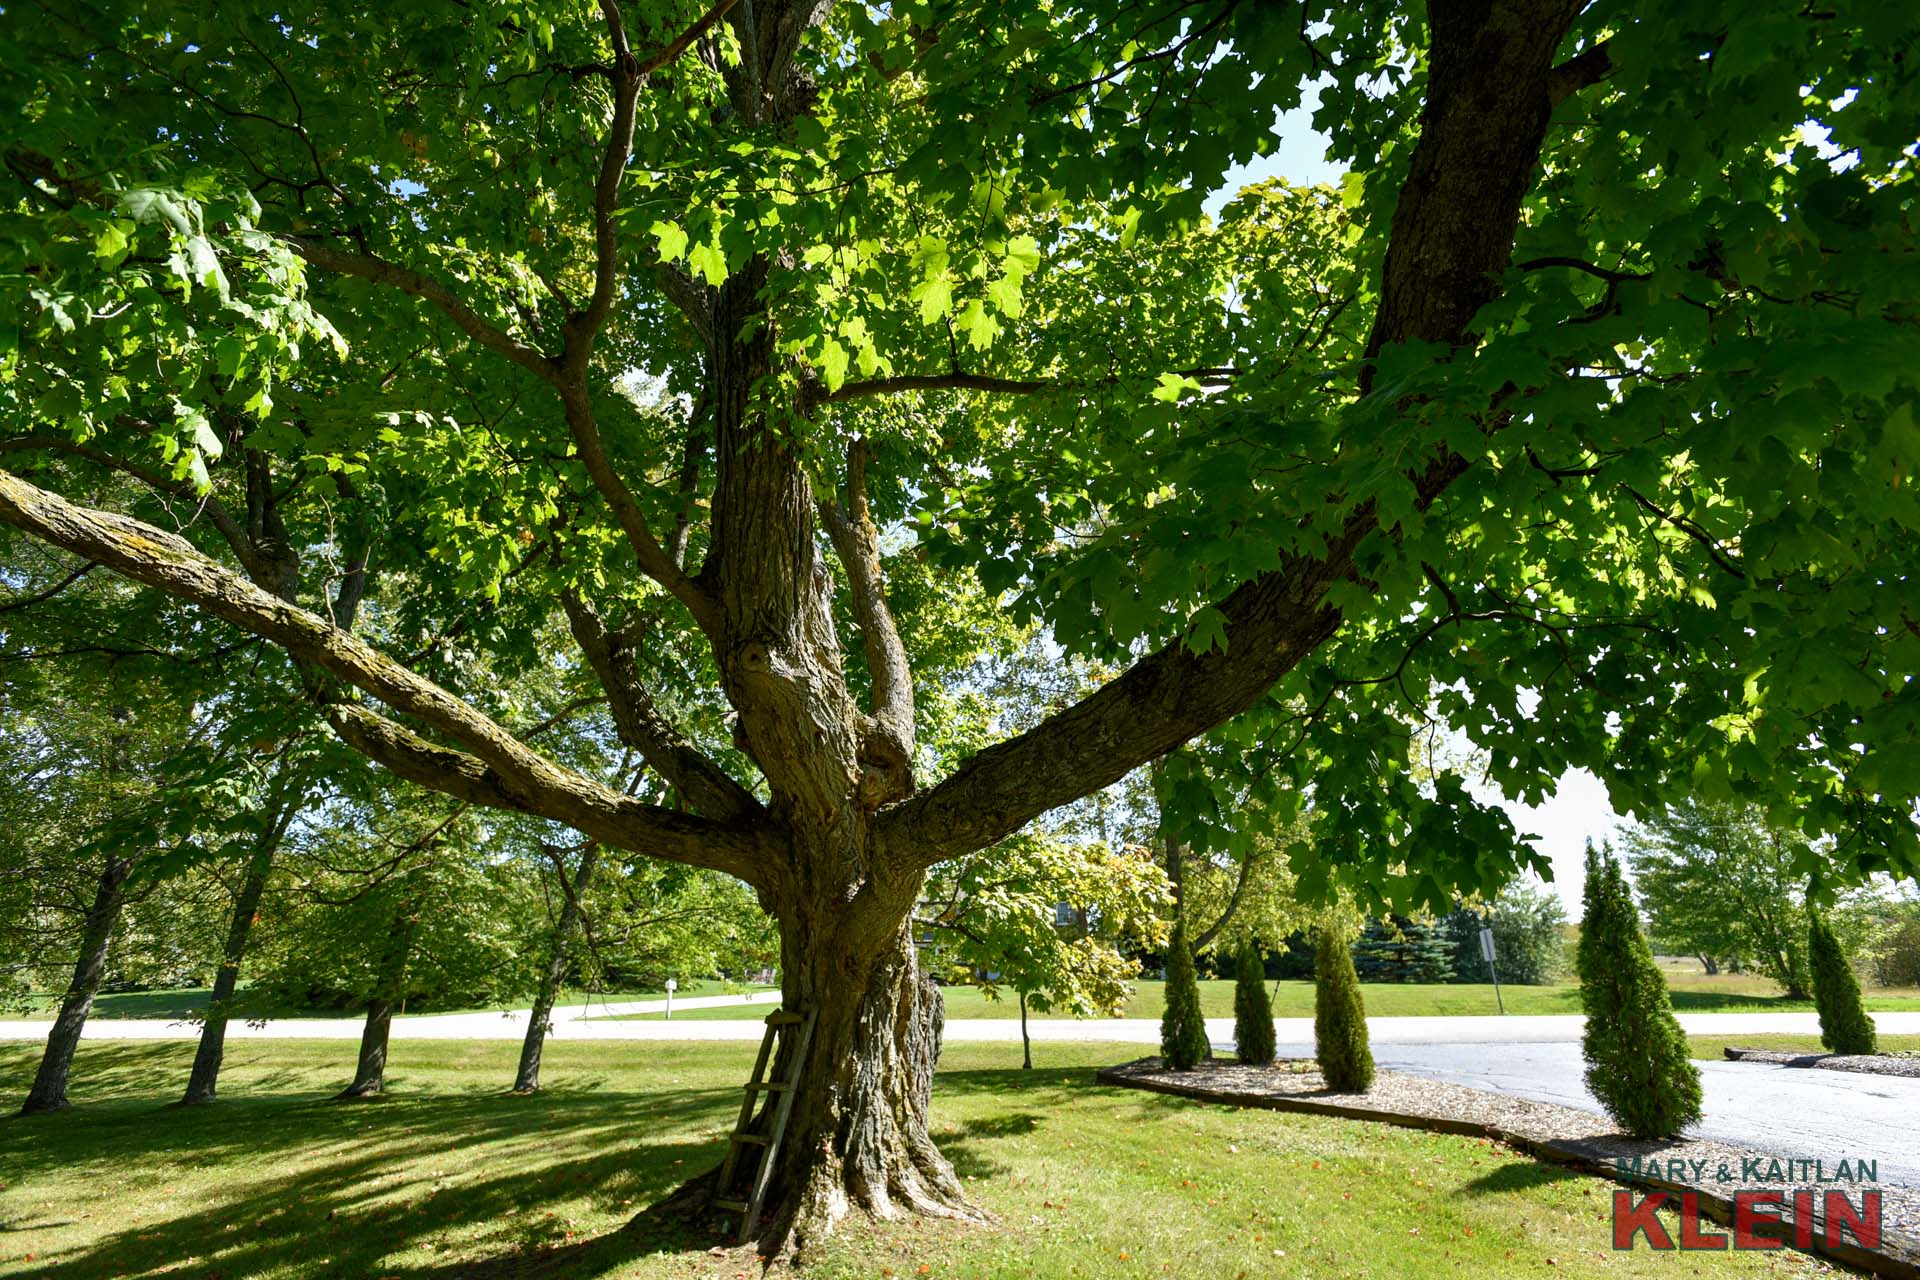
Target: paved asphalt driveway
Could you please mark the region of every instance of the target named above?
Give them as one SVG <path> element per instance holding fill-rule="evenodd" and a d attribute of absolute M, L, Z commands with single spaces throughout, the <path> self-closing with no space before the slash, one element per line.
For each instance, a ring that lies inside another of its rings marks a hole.
<path fill-rule="evenodd" d="M 1705 1092 L 1704 1119 L 1690 1134 L 1796 1158 L 1821 1159 L 1831 1170 L 1840 1158 L 1877 1160 L 1880 1182 L 1920 1188 L 1920 1079 L 1726 1061 L 1699 1062 Z M 1602 1109 L 1585 1087 L 1580 1049 L 1577 1043 L 1433 1044 L 1374 1044 L 1376 1063 L 1383 1068 L 1598 1113 Z M 1287 1056 L 1312 1056 L 1311 1043 L 1279 1047 Z"/>

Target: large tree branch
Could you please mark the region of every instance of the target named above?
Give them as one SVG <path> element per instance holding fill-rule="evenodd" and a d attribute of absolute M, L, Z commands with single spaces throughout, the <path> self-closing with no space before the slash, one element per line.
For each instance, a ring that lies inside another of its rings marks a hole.
<path fill-rule="evenodd" d="M 376 734 L 370 711 L 342 713 L 366 742 L 377 743 L 429 785 L 439 778 L 453 794 L 482 793 L 513 802 L 502 804 L 567 822 L 591 822 L 582 830 L 627 849 L 704 866 L 726 857 L 734 874 L 745 876 L 752 836 L 714 822 L 652 810 L 540 755 L 479 710 L 320 618 L 278 598 L 209 560 L 180 538 L 122 515 L 79 507 L 0 470 L 0 518 L 48 542 L 183 599 L 285 649 L 290 655 L 374 696 L 463 745 L 465 753 L 435 747 L 396 725 Z"/>
<path fill-rule="evenodd" d="M 685 604 L 701 626 L 711 634 L 717 616 L 711 600 L 652 533 L 632 493 L 607 455 L 587 388 L 593 342 L 611 313 L 621 271 L 615 215 L 620 184 L 630 160 L 638 96 L 650 72 L 680 56 L 699 35 L 721 19 L 737 0 L 723 0 L 694 25 L 644 60 L 633 54 L 619 6 L 612 0 L 599 0 L 614 54 L 613 113 L 592 198 L 596 276 L 590 301 L 565 321 L 565 350 L 558 381 L 568 426 L 594 485 L 608 503 L 643 571 Z"/>
<path fill-rule="evenodd" d="M 887 600 L 887 582 L 879 557 L 879 532 L 866 502 L 866 438 L 855 438 L 847 448 L 847 505 L 843 508 L 822 498 L 819 514 L 852 588 L 852 612 L 860 627 L 860 649 L 866 653 L 866 669 L 872 682 L 872 712 L 862 727 L 860 799 L 872 809 L 914 792 L 914 673 Z"/>
<path fill-rule="evenodd" d="M 914 699 L 911 666 L 887 599 L 877 531 L 871 518 L 866 487 L 867 446 L 863 438 L 856 438 L 848 447 L 846 508 L 822 499 L 818 504 L 823 523 L 848 576 L 871 683 L 871 716 L 865 728 L 863 762 L 871 776 L 864 799 L 875 806 L 911 792 L 911 764 L 914 748 Z"/>
<path fill-rule="evenodd" d="M 1073 391 L 1095 386 L 1112 386 L 1119 378 L 1089 380 L 1013 379 L 956 370 L 945 374 L 900 376 L 852 381 L 819 398 L 821 403 L 835 403 L 874 396 L 944 390 L 970 390 L 996 394 L 1025 395 L 1057 391 Z M 1211 366 L 1173 371 L 1177 376 L 1194 379 L 1206 385 L 1223 385 L 1239 375 L 1241 370 L 1228 366 Z"/>
<path fill-rule="evenodd" d="M 748 822 L 765 814 L 762 807 L 747 788 L 694 747 L 661 712 L 641 680 L 630 648 L 606 626 L 592 606 L 570 590 L 563 593 L 563 601 L 574 636 L 608 696 L 615 724 L 623 742 L 641 755 L 654 770 L 673 785 L 701 813 L 726 823 Z"/>
<path fill-rule="evenodd" d="M 679 564 L 653 534 L 637 502 L 607 454 L 584 379 L 561 388 L 565 417 L 581 458 L 596 488 L 610 507 L 642 571 L 684 604 L 697 622 L 710 636 L 716 634 L 718 611 L 712 596 Z"/>
<path fill-rule="evenodd" d="M 560 822 L 608 844 L 646 855 L 719 870 L 755 884 L 764 876 L 766 861 L 752 833 L 657 807 L 573 774 L 568 785 L 532 794 L 473 755 L 439 746 L 359 704 L 338 704 L 329 709 L 329 720 L 344 741 L 398 776 L 473 805 L 532 813 Z"/>
<path fill-rule="evenodd" d="M 1226 647 L 1200 655 L 1178 640 L 1143 659 L 1114 681 L 1027 733 L 975 755 L 938 786 L 881 814 L 880 835 L 907 866 L 924 866 L 992 844 L 1040 814 L 1114 781 L 1130 770 L 1244 710 L 1336 630 L 1341 614 L 1326 602 L 1327 590 L 1350 574 L 1353 551 L 1379 525 L 1373 504 L 1362 501 L 1319 556 L 1288 556 L 1279 568 L 1242 585 L 1217 605 L 1225 621 Z M 1483 6 L 1437 2 L 1432 6 L 1429 90 L 1420 135 L 1395 212 L 1377 311 L 1366 349 L 1369 359 L 1405 340 L 1470 346 L 1473 316 L 1497 291 L 1550 116 L 1549 77 L 1557 49 L 1578 8 L 1578 0 L 1495 0 Z M 1444 452 L 1415 475 L 1420 501 L 1426 505 L 1467 468 L 1463 457 Z M 1371 363 L 1360 379 L 1362 396 L 1372 389 Z"/>
<path fill-rule="evenodd" d="M 188 481 L 177 480 L 104 450 L 58 437 L 31 436 L 0 441 L 0 454 L 19 451 L 37 451 L 56 452 L 84 459 L 102 467 L 133 477 L 158 494 L 194 503 L 201 509 L 250 573 L 254 571 L 253 551 L 246 533 L 213 493 L 197 495 Z"/>
<path fill-rule="evenodd" d="M 477 313 L 446 284 L 414 270 L 370 254 L 359 254 L 342 250 L 323 241 L 297 236 L 284 236 L 284 241 L 303 259 L 322 269 L 392 287 L 433 304 L 475 342 L 550 382 L 557 376 L 557 364 L 542 352 L 516 338 Z"/>
<path fill-rule="evenodd" d="M 1580 53 L 1553 68 L 1548 78 L 1548 90 L 1551 103 L 1556 106 L 1566 98 L 1607 78 L 1615 68 L 1611 60 L 1609 41 L 1602 40 L 1590 45 Z"/>
<path fill-rule="evenodd" d="M 883 838 L 915 863 L 927 865 L 992 844 L 1040 814 L 1107 785 L 1250 706 L 1281 676 L 1334 632 L 1341 615 L 1323 602 L 1326 590 L 1347 573 L 1350 552 L 1365 528 L 1356 524 L 1322 560 L 1295 559 L 1233 592 L 1219 607 L 1226 618 L 1227 648 L 1198 655 L 1179 639 L 1153 653 L 1085 699 L 1024 734 L 974 755 L 936 788 L 883 812 L 879 820 Z"/>

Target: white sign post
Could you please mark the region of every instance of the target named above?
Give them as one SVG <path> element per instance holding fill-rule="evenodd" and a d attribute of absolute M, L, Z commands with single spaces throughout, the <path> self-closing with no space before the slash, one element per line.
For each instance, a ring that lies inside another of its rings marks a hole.
<path fill-rule="evenodd" d="M 673 995 L 677 987 L 676 979 L 668 978 L 665 982 L 666 1002 L 664 1014 L 664 1020 L 671 1020 Z"/>
<path fill-rule="evenodd" d="M 1504 1016 L 1504 1003 L 1499 984 L 1497 972 L 1494 935 L 1491 927 L 1481 926 L 1478 936 L 1481 952 L 1488 965 L 1495 990 L 1499 1012 Z"/>

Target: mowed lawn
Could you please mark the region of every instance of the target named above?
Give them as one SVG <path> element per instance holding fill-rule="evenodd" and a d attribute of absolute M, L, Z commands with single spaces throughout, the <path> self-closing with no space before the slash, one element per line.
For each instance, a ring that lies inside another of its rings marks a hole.
<path fill-rule="evenodd" d="M 1819 1054 L 1827 1052 L 1817 1035 L 1764 1033 L 1740 1035 L 1715 1034 L 1688 1036 L 1690 1055 L 1697 1059 L 1724 1060 L 1724 1049 L 1730 1046 L 1773 1051 Z M 1884 1054 L 1920 1054 L 1920 1034 L 1880 1034 L 1878 1038 L 1879 1051 Z"/>
<path fill-rule="evenodd" d="M 1693 970 L 1673 969 L 1667 973 L 1675 1009 L 1682 1012 L 1813 1011 L 1812 1001 L 1785 999 L 1771 981 L 1750 975 L 1708 975 Z M 1499 1011 L 1491 984 L 1418 984 L 1364 983 L 1361 989 L 1369 1016 L 1418 1016 L 1493 1015 Z M 1502 986 L 1507 1014 L 1580 1014 L 1578 985 Z M 1017 999 L 1003 989 L 998 999 L 989 999 L 979 987 L 951 985 L 944 988 L 948 1018 L 1018 1018 Z M 1313 1017 L 1315 989 L 1311 981 L 1268 982 L 1275 1017 Z M 1164 984 L 1156 980 L 1140 979 L 1123 1016 L 1158 1019 L 1164 1010 Z M 1920 1010 L 1920 988 L 1868 988 L 1864 993 L 1869 1010 Z M 1233 1017 L 1233 982 L 1229 979 L 1207 979 L 1200 982 L 1203 1011 L 1207 1017 Z M 744 1015 L 734 1008 L 676 1010 L 674 1018 L 738 1018 Z M 626 1016 L 658 1021 L 659 1013 Z M 1055 1016 L 1030 1011 L 1030 1016 Z"/>
<path fill-rule="evenodd" d="M 547 1050 L 548 1092 L 530 1099 L 504 1095 L 517 1048 L 510 1042 L 407 1042 L 396 1045 L 390 1098 L 362 1104 L 326 1100 L 348 1077 L 352 1045 L 307 1041 L 243 1041 L 230 1047 L 220 1103 L 205 1109 L 171 1109 L 192 1044 L 86 1043 L 77 1065 L 72 1112 L 0 1123 L 0 1275 L 70 1280 L 167 1274 L 228 1279 L 327 1276 L 455 1277 L 471 1273 L 581 1277 L 758 1276 L 753 1258 L 679 1226 L 619 1230 L 685 1176 L 718 1162 L 753 1050 L 752 1044 L 555 1042 Z M 1005 1064 L 1004 1046 L 953 1044 L 945 1055 L 935 1096 L 935 1135 L 998 1224 L 978 1229 L 915 1223 L 850 1225 L 806 1273 L 818 1277 L 1339 1277 L 1671 1275 L 1814 1276 L 1823 1270 L 1803 1255 L 1615 1253 L 1610 1247 L 1608 1184 L 1537 1164 L 1487 1143 L 1348 1121 L 1219 1107 L 1096 1085 L 1092 1067 L 1136 1055 L 1137 1047 L 1077 1043 L 1049 1049 L 1050 1068 L 1026 1074 Z M 0 1093 L 22 1093 L 39 1046 L 0 1046 Z"/>

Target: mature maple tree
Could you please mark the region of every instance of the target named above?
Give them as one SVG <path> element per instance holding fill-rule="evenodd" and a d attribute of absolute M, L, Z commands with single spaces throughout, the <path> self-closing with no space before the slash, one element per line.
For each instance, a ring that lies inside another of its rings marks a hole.
<path fill-rule="evenodd" d="M 941 1006 L 916 966 L 908 921 L 930 866 L 978 850 L 1207 731 L 1253 790 L 1314 785 L 1322 863 L 1295 865 L 1309 890 L 1345 860 L 1429 897 L 1510 871 L 1518 854 L 1454 776 L 1407 781 L 1407 721 L 1441 714 L 1486 751 L 1492 778 L 1521 795 L 1584 763 L 1629 801 L 1674 786 L 1760 789 L 1799 825 L 1839 833 L 1851 869 L 1914 869 L 1917 448 L 1912 9 L 1646 5 L 1623 0 L 1450 0 L 1403 4 L 894 3 L 634 0 L 179 6 L 132 2 L 9 8 L 4 60 L 9 173 L 3 520 L 282 645 L 342 739 L 404 777 L 472 803 L 539 814 L 606 844 L 739 876 L 780 919 L 787 1000 L 818 1012 L 814 1046 L 775 1177 L 768 1247 L 814 1239 L 847 1211 L 976 1214 L 925 1127 Z M 917 734 L 915 580 L 970 573 L 1072 649 L 1126 665 L 1101 688 L 934 778 Z M 624 738 L 673 789 L 671 805 L 648 804 L 526 742 L 497 674 L 570 659 L 539 640 L 558 607 Z M 1350 179 L 1343 192 L 1258 188 L 1207 222 L 1201 200 L 1309 88 Z M 149 482 L 145 520 L 63 499 L 63 478 L 105 465 Z M 1815 155 L 1806 124 L 1828 129 L 1841 164 Z"/>

